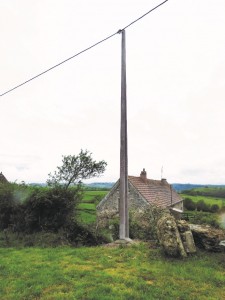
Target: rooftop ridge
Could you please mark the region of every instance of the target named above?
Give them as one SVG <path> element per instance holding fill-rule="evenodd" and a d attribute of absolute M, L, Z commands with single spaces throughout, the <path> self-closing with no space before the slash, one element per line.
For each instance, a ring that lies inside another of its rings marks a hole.
<path fill-rule="evenodd" d="M 163 180 L 146 179 L 144 182 L 141 177 L 133 176 L 128 176 L 128 179 L 132 184 L 138 191 L 146 200 L 148 203 L 165 207 L 167 207 L 179 202 L 183 199 L 174 191 L 172 187 L 167 181 Z"/>

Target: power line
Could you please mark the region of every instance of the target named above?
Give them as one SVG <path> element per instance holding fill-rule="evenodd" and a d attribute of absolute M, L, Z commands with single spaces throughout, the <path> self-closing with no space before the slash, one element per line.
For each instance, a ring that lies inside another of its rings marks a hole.
<path fill-rule="evenodd" d="M 143 18 L 150 13 L 156 9 L 161 6 L 166 2 L 169 0 L 165 0 L 165 1 L 156 6 L 140 17 L 134 21 L 132 22 L 121 30 L 124 30 L 132 25 L 138 21 Z"/>
<path fill-rule="evenodd" d="M 85 49 L 66 59 L 57 64 L 42 72 L 29 79 L 18 85 L 8 90 L 2 94 L 0 96 L 3 96 L 7 94 L 33 80 L 61 65 L 70 60 L 89 50 L 111 38 L 117 34 L 122 32 L 124 30 L 140 20 L 156 9 L 161 6 L 166 2 L 169 0 L 166 0 L 161 3 L 153 8 L 143 15 L 126 26 L 122 29 L 110 35 L 94 44 Z"/>
<path fill-rule="evenodd" d="M 113 34 L 96 43 L 89 47 L 79 52 L 72 56 L 57 64 L 42 72 L 33 77 L 22 83 L 14 87 L 0 95 L 1 96 L 3 96 L 8 93 L 11 92 L 16 89 L 29 82 L 46 73 L 57 67 L 74 58 L 96 46 L 101 43 L 109 39 L 118 33 L 119 32 L 117 32 Z"/>

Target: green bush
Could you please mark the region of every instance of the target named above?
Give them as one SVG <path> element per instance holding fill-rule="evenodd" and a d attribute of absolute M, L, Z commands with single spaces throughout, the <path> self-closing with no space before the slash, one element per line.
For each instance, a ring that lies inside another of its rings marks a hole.
<path fill-rule="evenodd" d="M 210 212 L 210 205 L 207 204 L 203 201 L 205 200 L 199 200 L 196 205 L 196 207 L 197 211 Z"/>
<path fill-rule="evenodd" d="M 93 227 L 84 226 L 76 222 L 76 220 L 71 220 L 67 225 L 65 228 L 65 231 L 68 239 L 71 244 L 75 246 L 94 246 L 109 242 L 109 240 L 101 234 L 97 234 L 93 231 Z"/>
<path fill-rule="evenodd" d="M 194 201 L 192 199 L 188 198 L 184 198 L 184 206 L 187 210 L 192 211 L 194 211 L 196 209 L 196 205 Z"/>
<path fill-rule="evenodd" d="M 67 189 L 67 190 L 59 186 L 58 187 L 50 188 L 46 190 L 36 189 L 28 198 L 24 203 L 24 219 L 25 227 L 27 232 L 37 232 L 42 230 L 49 231 L 57 232 L 61 228 L 65 226 L 70 219 L 74 217 L 76 204 L 77 204 L 79 197 L 73 190 Z"/>
<path fill-rule="evenodd" d="M 11 225 L 11 221 L 12 215 L 16 205 L 16 203 L 13 196 L 13 188 L 11 184 L 4 184 L 0 183 L 0 230 L 2 230 L 9 227 Z"/>
<path fill-rule="evenodd" d="M 19 244 L 24 246 L 45 245 L 58 245 L 62 244 L 83 245 L 93 246 L 109 241 L 103 235 L 97 234 L 89 227 L 85 227 L 77 222 L 76 218 L 77 204 L 80 202 L 82 194 L 80 189 L 75 187 L 66 189 L 59 185 L 53 188 L 45 187 L 31 187 L 23 185 L 11 184 L 0 185 L 0 230 L 5 230 L 2 232 L 3 244 L 9 247 L 16 238 Z"/>
<path fill-rule="evenodd" d="M 219 223 L 217 215 L 209 212 L 204 212 L 200 211 L 202 212 L 195 212 L 195 217 L 192 221 L 192 223 L 197 224 L 201 224 L 210 225 L 216 228 L 218 228 L 220 227 L 220 223 Z"/>
<path fill-rule="evenodd" d="M 150 209 L 146 208 L 144 211 L 136 213 L 136 211 L 130 211 L 129 218 L 129 237 L 132 239 L 136 239 L 148 241 L 151 240 L 157 240 L 157 222 L 164 212 L 162 209 L 158 209 L 157 207 L 153 207 Z M 115 240 L 119 238 L 119 217 L 115 217 L 109 221 L 109 226 L 108 232 L 110 235 L 112 240 Z"/>
<path fill-rule="evenodd" d="M 211 205 L 210 211 L 213 213 L 217 213 L 220 209 L 218 205 L 216 204 L 212 204 L 214 205 Z"/>

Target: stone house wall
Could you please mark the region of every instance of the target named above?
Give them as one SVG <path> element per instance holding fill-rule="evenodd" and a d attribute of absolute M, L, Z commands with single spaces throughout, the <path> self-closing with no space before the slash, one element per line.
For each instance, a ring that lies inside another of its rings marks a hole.
<path fill-rule="evenodd" d="M 102 214 L 100 213 L 107 212 L 108 215 L 112 210 L 113 214 L 114 214 L 119 211 L 119 181 L 118 181 L 113 188 L 106 196 L 104 200 L 96 207 L 97 211 L 97 214 Z M 132 183 L 128 182 L 128 198 L 129 208 L 130 210 L 141 211 L 145 209 L 147 207 L 149 207 L 149 203 L 141 196 L 131 184 Z"/>
<path fill-rule="evenodd" d="M 183 201 L 179 202 L 172 206 L 172 207 L 183 211 Z"/>

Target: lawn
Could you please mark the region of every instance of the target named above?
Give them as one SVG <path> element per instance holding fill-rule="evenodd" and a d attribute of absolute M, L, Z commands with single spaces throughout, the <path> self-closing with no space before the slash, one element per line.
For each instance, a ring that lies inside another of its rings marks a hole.
<path fill-rule="evenodd" d="M 225 299 L 225 254 L 210 254 L 203 252 L 184 260 L 176 260 L 166 259 L 161 253 L 159 249 L 149 249 L 148 244 L 140 244 L 125 248 L 96 247 L 88 248 L 72 248 L 68 247 L 56 248 L 30 248 L 16 249 L 12 248 L 6 249 L 0 248 L 0 299 L 8 300 L 37 299 L 49 300 L 76 299 L 94 300 L 139 299 L 161 299 L 205 300 L 212 299 L 219 300 Z"/>

